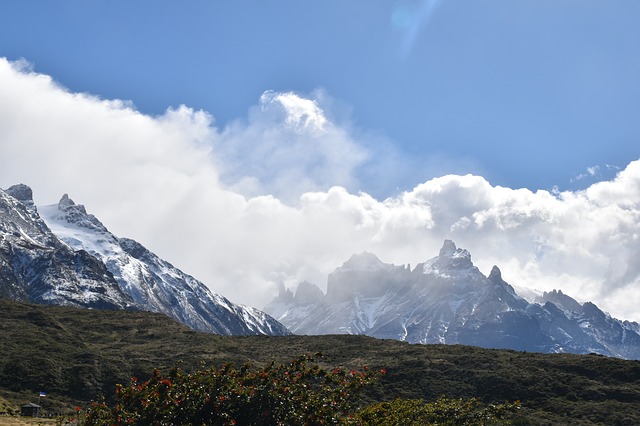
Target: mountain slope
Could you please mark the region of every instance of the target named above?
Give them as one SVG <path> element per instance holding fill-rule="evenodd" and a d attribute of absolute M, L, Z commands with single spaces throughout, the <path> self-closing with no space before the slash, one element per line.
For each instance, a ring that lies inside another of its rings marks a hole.
<path fill-rule="evenodd" d="M 386 264 L 370 253 L 355 255 L 329 275 L 326 296 L 319 289 L 311 290 L 309 282 L 300 286 L 295 294 L 282 288 L 279 297 L 264 308 L 294 332 L 300 334 L 363 334 L 375 337 L 395 339 L 415 343 L 438 343 L 465 344 L 491 348 L 504 348 L 541 352 L 596 353 L 625 358 L 640 359 L 640 328 L 637 323 L 623 322 L 604 313 L 591 303 L 581 304 L 559 292 L 545 293 L 539 303 L 530 303 L 516 294 L 515 290 L 503 280 L 499 269 L 495 266 L 487 278 L 473 264 L 468 250 L 458 249 L 452 241 L 445 242 L 438 256 L 411 269 L 407 267 Z M 315 294 L 314 298 L 298 298 L 299 293 Z"/>
<path fill-rule="evenodd" d="M 192 328 L 216 334 L 233 335 L 259 334 L 280 335 L 290 333 L 283 325 L 259 310 L 235 304 L 223 297 L 213 293 L 203 284 L 160 258 L 132 239 L 116 238 L 95 216 L 88 214 L 83 205 L 77 205 L 66 195 L 55 205 L 37 208 L 33 205 L 31 189 L 21 184 L 1 193 L 0 205 L 1 213 L 0 230 L 5 256 L 0 257 L 0 295 L 17 300 L 85 307 L 120 309 L 137 309 L 163 313 Z"/>

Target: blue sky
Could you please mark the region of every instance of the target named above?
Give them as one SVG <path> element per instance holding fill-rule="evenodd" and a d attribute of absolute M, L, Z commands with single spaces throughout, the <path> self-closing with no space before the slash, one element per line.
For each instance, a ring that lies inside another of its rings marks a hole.
<path fill-rule="evenodd" d="M 369 250 L 388 263 L 415 265 L 436 255 L 445 237 L 470 251 L 477 266 L 486 274 L 498 264 L 507 283 L 535 290 L 558 289 L 583 301 L 590 300 L 619 317 L 640 320 L 640 295 L 640 119 L 640 1 L 542 0 L 496 1 L 426 0 L 375 2 L 367 0 L 287 1 L 6 1 L 0 2 L 0 188 L 23 182 L 33 187 L 36 205 L 54 204 L 66 192 L 118 236 L 131 237 L 233 301 L 262 307 L 276 294 L 279 283 L 293 289 L 303 279 L 325 286 L 327 274 L 355 253 Z"/>
<path fill-rule="evenodd" d="M 362 131 L 384 138 L 405 161 L 404 171 L 362 189 L 382 198 L 442 174 L 481 174 L 493 184 L 512 187 L 576 189 L 587 182 L 576 180 L 588 167 L 609 165 L 621 168 L 639 156 L 640 64 L 640 4 L 635 1 L 496 1 L 476 2 L 447 0 L 370 2 L 353 0 L 313 2 L 213 1 L 174 2 L 170 1 L 64 1 L 60 2 L 4 1 L 0 29 L 0 55 L 13 60 L 23 57 L 35 65 L 35 70 L 49 75 L 72 91 L 87 92 L 106 98 L 130 99 L 141 112 L 160 115 L 167 107 L 182 104 L 211 113 L 219 126 L 243 117 L 265 90 L 290 91 L 308 95 L 321 88 L 340 106 L 333 112 Z M 372 136 L 371 145 L 383 143 Z"/>

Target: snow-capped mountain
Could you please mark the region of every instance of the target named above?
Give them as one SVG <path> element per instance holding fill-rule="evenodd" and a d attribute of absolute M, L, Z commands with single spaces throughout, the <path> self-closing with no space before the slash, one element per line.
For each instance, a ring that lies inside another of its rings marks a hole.
<path fill-rule="evenodd" d="M 301 283 L 295 293 L 282 287 L 279 296 L 264 309 L 297 334 L 366 334 L 374 337 L 395 339 L 416 343 L 466 344 L 483 347 L 545 352 L 595 353 L 640 360 L 640 326 L 636 323 L 618 320 L 603 312 L 591 303 L 581 304 L 561 292 L 544 293 L 537 303 L 531 303 L 516 294 L 515 290 L 502 279 L 500 270 L 495 265 L 487 278 L 473 264 L 468 250 L 457 248 L 453 242 L 447 240 L 436 257 L 411 269 L 407 266 L 399 266 L 383 263 L 371 252 L 355 255 L 329 275 L 326 295 L 312 283 Z"/>
<path fill-rule="evenodd" d="M 35 303 L 77 306 L 106 309 L 133 309 L 133 300 L 122 290 L 113 276 L 102 263 L 85 251 L 76 251 L 60 241 L 49 229 L 39 216 L 33 203 L 31 189 L 24 185 L 16 185 L 5 191 L 0 190 L 0 296 Z"/>
<path fill-rule="evenodd" d="M 115 309 L 136 309 L 163 313 L 194 329 L 224 335 L 243 335 L 250 334 L 283 335 L 290 333 L 284 326 L 262 311 L 233 303 L 221 296 L 212 292 L 202 283 L 163 260 L 132 239 L 115 237 L 95 216 L 87 213 L 84 206 L 76 204 L 65 194 L 57 205 L 36 208 L 33 204 L 31 189 L 24 185 L 17 185 L 0 192 L 0 295 L 14 299 L 41 303 Z"/>

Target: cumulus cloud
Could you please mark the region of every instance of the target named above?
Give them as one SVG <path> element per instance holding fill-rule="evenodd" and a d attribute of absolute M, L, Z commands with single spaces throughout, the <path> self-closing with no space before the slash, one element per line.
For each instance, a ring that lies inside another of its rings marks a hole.
<path fill-rule="evenodd" d="M 260 97 L 259 104 L 251 108 L 246 121 L 239 120 L 229 125 L 220 132 L 215 142 L 218 166 L 222 173 L 224 181 L 233 190 L 249 196 L 269 194 L 290 202 L 306 191 L 326 189 L 335 184 L 352 189 L 358 186 L 356 171 L 367 159 L 368 153 L 345 128 L 337 126 L 327 118 L 315 99 L 307 99 L 291 92 L 283 93 L 267 91 Z M 325 95 L 319 92 L 318 97 Z"/>
<path fill-rule="evenodd" d="M 247 116 L 218 129 L 211 114 L 181 106 L 154 117 L 139 113 L 129 102 L 102 99 L 88 94 L 72 93 L 22 63 L 0 60 L 0 185 L 5 188 L 19 181 L 33 186 L 36 204 L 52 204 L 66 192 L 104 222 L 116 235 L 132 237 L 233 301 L 262 307 L 281 282 L 292 288 L 303 278 L 323 286 L 328 273 L 354 253 L 369 250 L 386 262 L 416 264 L 436 255 L 445 237 L 470 250 L 477 265 L 487 274 L 494 263 L 502 269 L 504 279 L 515 285 L 543 290 L 559 288 L 583 301 L 591 300 L 618 317 L 640 320 L 636 307 L 640 297 L 640 244 L 640 162 L 634 161 L 610 180 L 596 183 L 581 191 L 552 192 L 494 186 L 479 175 L 448 175 L 429 180 L 384 201 L 358 190 L 374 155 L 349 125 L 339 124 L 323 106 L 321 95 L 267 92 L 249 110 Z"/>

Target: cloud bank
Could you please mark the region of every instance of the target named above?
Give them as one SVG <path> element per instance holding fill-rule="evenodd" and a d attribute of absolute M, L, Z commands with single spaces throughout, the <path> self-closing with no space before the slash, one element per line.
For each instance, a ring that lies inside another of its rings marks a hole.
<path fill-rule="evenodd" d="M 233 301 L 261 307 L 272 297 L 280 281 L 293 288 L 303 278 L 324 286 L 327 274 L 355 252 L 374 251 L 384 262 L 416 264 L 436 255 L 444 237 L 471 251 L 475 262 L 486 275 L 495 263 L 507 281 L 517 286 L 547 290 L 558 288 L 582 301 L 591 300 L 621 319 L 640 320 L 637 308 L 640 298 L 640 161 L 632 162 L 611 180 L 596 183 L 581 191 L 551 192 L 493 186 L 479 175 L 449 175 L 433 179 L 383 201 L 360 191 L 364 178 L 378 162 L 375 153 L 350 125 L 339 124 L 323 106 L 323 92 L 306 97 L 292 93 L 265 92 L 245 117 L 218 129 L 211 114 L 181 106 L 154 117 L 139 112 L 128 102 L 69 92 L 47 76 L 34 72 L 27 64 L 0 59 L 0 187 L 21 182 L 32 186 L 37 205 L 56 203 L 65 192 L 102 220 L 113 233 L 135 239 Z M 402 170 L 401 157 L 393 166 Z"/>

